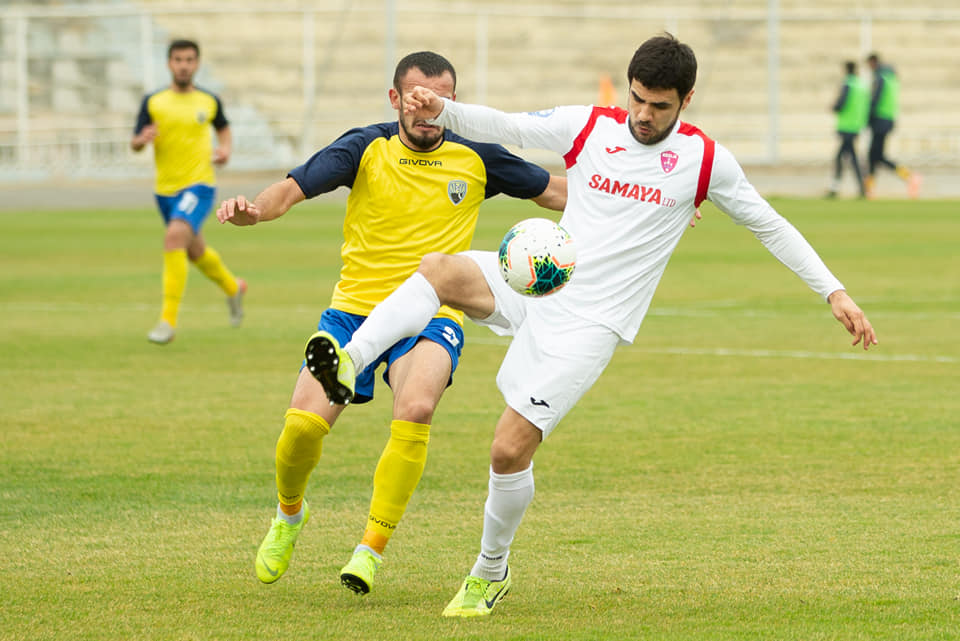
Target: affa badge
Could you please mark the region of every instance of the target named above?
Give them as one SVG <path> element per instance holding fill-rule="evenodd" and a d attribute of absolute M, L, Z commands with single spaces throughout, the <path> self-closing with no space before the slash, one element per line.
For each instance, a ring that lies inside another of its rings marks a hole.
<path fill-rule="evenodd" d="M 448 197 L 454 205 L 460 204 L 466 195 L 468 186 L 465 180 L 451 180 L 448 184 Z"/>

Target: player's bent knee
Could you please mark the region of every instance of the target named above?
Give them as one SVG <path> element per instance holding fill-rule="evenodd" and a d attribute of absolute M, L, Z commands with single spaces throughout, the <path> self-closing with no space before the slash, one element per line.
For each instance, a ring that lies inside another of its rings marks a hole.
<path fill-rule="evenodd" d="M 429 253 L 422 258 L 418 271 L 433 287 L 441 303 L 460 309 L 475 317 L 483 317 L 492 312 L 493 296 L 485 280 L 481 270 L 474 260 L 461 254 Z M 488 307 L 492 308 L 484 314 L 474 314 L 472 310 Z"/>
<path fill-rule="evenodd" d="M 439 285 L 443 285 L 449 278 L 450 272 L 446 267 L 451 257 L 450 255 L 437 252 L 431 252 L 423 256 L 417 271 L 427 279 L 435 288 Z"/>
<path fill-rule="evenodd" d="M 532 454 L 522 447 L 517 444 L 507 440 L 495 439 L 491 447 L 491 466 L 494 472 L 501 474 L 507 474 L 522 471 L 528 468 L 532 458 Z"/>

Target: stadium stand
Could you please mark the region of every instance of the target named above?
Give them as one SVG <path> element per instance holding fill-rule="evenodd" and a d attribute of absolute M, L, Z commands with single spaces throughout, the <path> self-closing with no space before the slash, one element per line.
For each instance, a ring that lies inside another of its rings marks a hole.
<path fill-rule="evenodd" d="M 780 65 L 770 68 L 768 0 L 679 0 L 666 9 L 637 11 L 633 2 L 612 1 L 598 4 L 567 0 L 528 0 L 522 4 L 471 2 L 396 2 L 394 27 L 387 26 L 386 2 L 367 1 L 265 3 L 249 0 L 231 2 L 231 11 L 179 0 L 115 0 L 109 3 L 34 2 L 0 7 L 0 181 L 34 175 L 141 175 L 150 170 L 150 160 L 125 149 L 135 112 L 144 91 L 166 84 L 165 43 L 172 37 L 193 37 L 201 43 L 203 65 L 198 83 L 222 95 L 236 135 L 233 169 L 267 169 L 289 166 L 353 125 L 392 118 L 386 100 L 388 58 L 426 47 L 445 53 L 458 67 L 460 100 L 483 102 L 508 110 L 527 110 L 559 104 L 596 101 L 599 77 L 608 73 L 621 95 L 625 91 L 624 64 L 638 42 L 666 28 L 694 46 L 701 64 L 697 95 L 686 117 L 732 148 L 744 162 L 828 166 L 834 144 L 832 103 L 842 59 L 861 59 L 874 48 L 896 65 L 903 82 L 903 124 L 892 139 L 892 152 L 918 167 L 955 164 L 960 153 L 960 116 L 953 107 L 960 96 L 960 71 L 945 53 L 960 34 L 960 16 L 954 0 L 925 0 L 905 11 L 897 0 L 850 1 L 840 8 L 831 0 L 781 0 L 774 32 Z M 20 16 L 26 15 L 28 132 L 23 131 L 22 98 L 14 92 L 24 54 L 18 51 Z M 394 35 L 394 51 L 386 49 Z"/>

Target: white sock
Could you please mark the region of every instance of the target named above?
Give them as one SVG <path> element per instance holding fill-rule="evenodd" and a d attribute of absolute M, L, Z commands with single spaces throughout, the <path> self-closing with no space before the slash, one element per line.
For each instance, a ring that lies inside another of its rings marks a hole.
<path fill-rule="evenodd" d="M 535 490 L 533 472 L 533 463 L 529 467 L 521 472 L 510 474 L 497 474 L 490 470 L 489 492 L 484 511 L 484 524 L 481 542 L 481 551 L 470 573 L 471 575 L 493 581 L 502 580 L 506 574 L 509 549 L 527 507 L 532 501 Z"/>
<path fill-rule="evenodd" d="M 374 309 L 353 335 L 350 341 L 344 348 L 353 361 L 357 374 L 399 340 L 419 334 L 424 329 L 440 308 L 440 301 L 433 287 L 422 274 L 417 272 L 410 277 Z"/>
<path fill-rule="evenodd" d="M 364 550 L 368 552 L 373 555 L 377 559 L 382 561 L 382 555 L 369 546 L 362 544 L 358 544 L 355 549 L 354 553 Z"/>
<path fill-rule="evenodd" d="M 293 515 L 289 515 L 283 511 L 278 502 L 277 512 L 277 516 L 292 525 L 297 525 L 302 521 L 304 514 L 303 503 L 297 514 Z"/>

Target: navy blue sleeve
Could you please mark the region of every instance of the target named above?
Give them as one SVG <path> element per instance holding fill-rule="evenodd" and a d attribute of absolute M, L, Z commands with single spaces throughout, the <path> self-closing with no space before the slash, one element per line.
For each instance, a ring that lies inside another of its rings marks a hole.
<path fill-rule="evenodd" d="M 503 193 L 512 197 L 526 199 L 537 197 L 545 191 L 551 176 L 546 170 L 511 153 L 500 145 L 479 143 L 461 138 L 451 136 L 452 140 L 468 146 L 480 156 L 486 168 L 487 180 L 485 191 L 485 198 L 489 198 L 499 193 Z"/>
<path fill-rule="evenodd" d="M 838 98 L 833 107 L 833 112 L 839 112 L 843 107 L 846 101 L 849 94 L 849 85 L 844 84 L 842 88 L 841 92 Z"/>
<path fill-rule="evenodd" d="M 341 186 L 352 187 L 364 152 L 371 142 L 379 137 L 389 137 L 398 131 L 398 123 L 385 123 L 350 130 L 342 135 L 334 142 L 317 152 L 303 164 L 290 171 L 287 175 L 296 181 L 306 197 L 310 198 L 331 191 Z"/>
<path fill-rule="evenodd" d="M 871 98 L 869 114 L 872 119 L 875 115 L 876 107 L 878 103 L 885 81 L 883 77 L 880 73 L 875 73 L 873 90 Z"/>
<path fill-rule="evenodd" d="M 152 94 L 148 94 L 143 98 L 140 109 L 134 129 L 134 135 L 138 134 L 147 125 L 151 124 L 152 120 L 148 108 L 148 101 Z"/>
<path fill-rule="evenodd" d="M 221 101 L 218 96 L 214 95 L 213 96 L 216 102 L 216 114 L 212 122 L 213 127 L 218 131 L 219 131 L 230 125 L 225 115 Z"/>
<path fill-rule="evenodd" d="M 216 112 L 211 122 L 212 126 L 218 131 L 230 125 L 225 116 L 222 103 L 218 95 L 204 88 L 197 87 L 198 90 L 208 95 L 214 99 Z"/>

